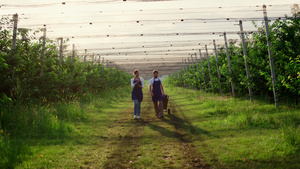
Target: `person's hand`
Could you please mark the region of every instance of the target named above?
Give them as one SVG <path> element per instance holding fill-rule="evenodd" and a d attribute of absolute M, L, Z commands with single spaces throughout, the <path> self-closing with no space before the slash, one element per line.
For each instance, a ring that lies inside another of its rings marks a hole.
<path fill-rule="evenodd" d="M 165 96 L 163 92 L 162 94 L 163 98 Z"/>
<path fill-rule="evenodd" d="M 154 93 L 152 92 L 151 91 L 151 96 L 154 97 Z"/>

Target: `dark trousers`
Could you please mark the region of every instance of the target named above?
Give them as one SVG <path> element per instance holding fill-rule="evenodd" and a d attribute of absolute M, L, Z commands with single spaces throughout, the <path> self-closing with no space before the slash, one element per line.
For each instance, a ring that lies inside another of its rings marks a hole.
<path fill-rule="evenodd" d="M 161 101 L 155 101 L 157 102 L 153 102 L 156 114 L 156 116 L 160 116 L 158 115 L 163 116 L 163 102 Z"/>

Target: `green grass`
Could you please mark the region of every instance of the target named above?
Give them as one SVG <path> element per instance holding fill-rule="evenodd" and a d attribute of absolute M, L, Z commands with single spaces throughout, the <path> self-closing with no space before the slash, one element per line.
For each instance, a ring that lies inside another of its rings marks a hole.
<path fill-rule="evenodd" d="M 279 112 L 274 106 L 258 101 L 251 103 L 247 100 L 235 99 L 198 91 L 175 87 L 165 84 L 165 92 L 170 96 L 169 105 L 171 115 L 166 114 L 164 119 L 156 119 L 151 98 L 146 88 L 144 92 L 144 100 L 142 104 L 141 120 L 133 120 L 133 103 L 130 96 L 131 87 L 103 92 L 99 95 L 88 94 L 80 98 L 75 98 L 71 101 L 52 104 L 35 105 L 30 107 L 18 107 L 11 112 L 20 117 L 18 125 L 13 125 L 0 135 L 0 168 L 156 168 L 195 168 L 199 167 L 210 168 L 299 168 L 299 121 L 299 110 L 282 106 Z M 19 131 L 12 131 L 19 126 Z M 28 127 L 20 128 L 23 124 Z"/>
<path fill-rule="evenodd" d="M 45 102 L 44 104 L 36 105 L 29 107 L 18 105 L 12 109 L 11 114 L 19 118 L 8 119 L 12 121 L 16 122 L 0 134 L 0 168 L 42 168 L 79 167 L 74 164 L 83 153 L 92 145 L 94 146 L 100 144 L 99 139 L 103 141 L 109 126 L 112 122 L 109 117 L 115 117 L 119 113 L 130 106 L 126 101 L 131 89 L 129 88 L 119 88 L 104 92 L 99 95 L 91 94 L 87 94 L 81 97 L 68 102 L 50 103 Z M 99 124 L 96 131 L 94 131 L 95 124 Z M 57 158 L 62 155 L 64 158 Z M 13 117 L 6 117 L 7 119 Z M 120 104 L 115 104 L 117 102 Z M 102 123 L 97 123 L 99 121 Z"/>
<path fill-rule="evenodd" d="M 251 102 L 247 100 L 235 99 L 226 96 L 224 97 L 214 94 L 182 88 L 167 86 L 165 91 L 176 103 L 179 111 L 183 112 L 190 123 L 195 127 L 194 138 L 194 143 L 197 147 L 197 150 L 205 155 L 205 159 L 213 166 L 217 168 L 300 168 L 299 158 L 300 159 L 300 109 L 291 109 L 282 105 L 280 110 L 276 110 L 275 106 L 257 101 Z"/>

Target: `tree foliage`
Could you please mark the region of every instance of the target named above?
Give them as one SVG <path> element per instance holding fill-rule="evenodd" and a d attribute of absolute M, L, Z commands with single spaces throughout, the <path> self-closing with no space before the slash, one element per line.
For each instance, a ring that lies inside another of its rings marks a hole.
<path fill-rule="evenodd" d="M 100 93 L 107 89 L 117 88 L 125 85 L 129 85 L 131 76 L 127 73 L 113 68 L 107 68 L 102 64 L 93 64 L 89 61 L 84 65 L 79 57 L 71 58 L 64 55 L 62 65 L 59 65 L 59 48 L 58 41 L 47 39 L 44 52 L 44 67 L 43 76 L 40 76 L 41 70 L 41 59 L 43 38 L 35 39 L 33 35 L 37 33 L 23 29 L 18 30 L 16 45 L 16 49 L 12 52 L 12 32 L 11 27 L 1 25 L 0 30 L 0 114 L 0 128 L 1 132 L 7 132 L 12 134 L 12 131 L 16 131 L 25 126 L 20 125 L 28 122 L 27 127 L 34 124 L 35 116 L 31 114 L 22 114 L 21 108 L 27 109 L 33 105 L 46 104 L 63 101 L 68 102 L 75 98 L 79 98 L 87 93 Z M 5 21 L 0 23 L 10 24 L 10 20 L 4 19 Z M 66 40 L 63 45 L 66 47 Z"/>
<path fill-rule="evenodd" d="M 6 95 L 16 101 L 22 101 L 24 102 L 45 99 L 53 101 L 64 99 L 71 97 L 76 94 L 83 93 L 87 91 L 100 92 L 109 87 L 110 88 L 118 87 L 129 83 L 130 75 L 114 68 L 107 68 L 102 64 L 94 64 L 93 68 L 90 61 L 85 64 L 85 68 L 83 73 L 83 62 L 77 57 L 73 59 L 66 56 L 62 56 L 65 58 L 61 67 L 59 64 L 59 48 L 58 41 L 46 40 L 44 60 L 44 72 L 42 77 L 40 77 L 41 67 L 42 38 L 35 40 L 33 36 L 30 35 L 30 31 L 25 31 L 19 30 L 17 36 L 16 49 L 13 53 L 11 49 L 12 39 L 12 35 L 11 31 L 7 29 L 0 30 L 0 72 L 1 70 L 0 78 L 1 82 L 0 87 L 0 92 Z"/>
<path fill-rule="evenodd" d="M 278 96 L 300 96 L 300 23 L 299 12 L 291 18 L 285 16 L 285 18 L 275 20 L 274 22 L 270 24 L 270 37 L 272 44 L 271 49 L 274 57 L 276 77 L 277 78 L 276 89 Z M 258 33 L 254 33 L 246 37 L 247 41 L 246 46 L 247 46 L 248 58 L 247 58 L 250 69 L 250 77 L 249 81 L 255 95 L 260 95 L 267 94 L 272 96 L 272 85 L 269 59 L 266 34 L 263 26 L 259 27 L 256 22 L 254 24 L 258 30 Z M 246 75 L 242 44 L 233 43 L 229 44 L 229 53 L 231 61 L 232 73 L 229 72 L 225 46 L 219 46 L 218 54 L 219 66 L 221 74 L 221 80 L 223 84 L 222 89 L 227 93 L 231 92 L 230 80 L 232 77 L 237 95 L 243 95 L 247 94 L 248 81 Z M 183 69 L 171 77 L 175 85 L 181 86 L 186 85 L 195 86 L 204 88 L 204 81 L 202 73 L 202 68 L 199 62 L 199 72 L 196 71 L 196 76 L 193 76 L 193 71 L 191 67 L 188 68 L 188 73 L 187 75 Z M 215 57 L 213 55 L 210 60 L 210 64 L 212 65 L 212 71 L 214 86 L 214 88 L 208 88 L 212 91 L 218 91 L 220 87 L 219 82 L 216 65 L 217 65 Z M 207 60 L 204 59 L 205 78 L 206 86 L 211 87 L 208 71 Z M 196 65 L 193 69 L 197 70 Z"/>

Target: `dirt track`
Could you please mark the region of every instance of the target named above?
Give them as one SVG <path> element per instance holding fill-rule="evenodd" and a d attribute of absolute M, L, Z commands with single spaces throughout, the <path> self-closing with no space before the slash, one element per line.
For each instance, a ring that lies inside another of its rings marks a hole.
<path fill-rule="evenodd" d="M 106 161 L 103 168 L 157 168 L 155 167 L 164 168 L 210 168 L 210 166 L 204 164 L 201 154 L 198 153 L 193 145 L 193 126 L 185 119 L 183 111 L 181 113 L 175 103 L 170 100 L 169 107 L 171 109 L 171 113 L 169 116 L 165 111 L 165 118 L 159 119 L 155 117 L 154 109 L 150 97 L 145 94 L 145 98 L 142 105 L 141 120 L 133 120 L 132 110 L 128 110 L 121 115 L 115 122 L 111 129 L 111 132 L 115 129 L 123 129 L 120 132 L 125 134 L 117 136 L 114 131 L 109 136 L 116 139 L 110 141 L 108 146 L 115 147 L 113 152 L 109 152 L 109 154 L 106 158 Z M 149 158 L 155 161 L 157 160 L 162 162 L 162 165 L 152 164 L 145 166 L 143 159 Z"/>

